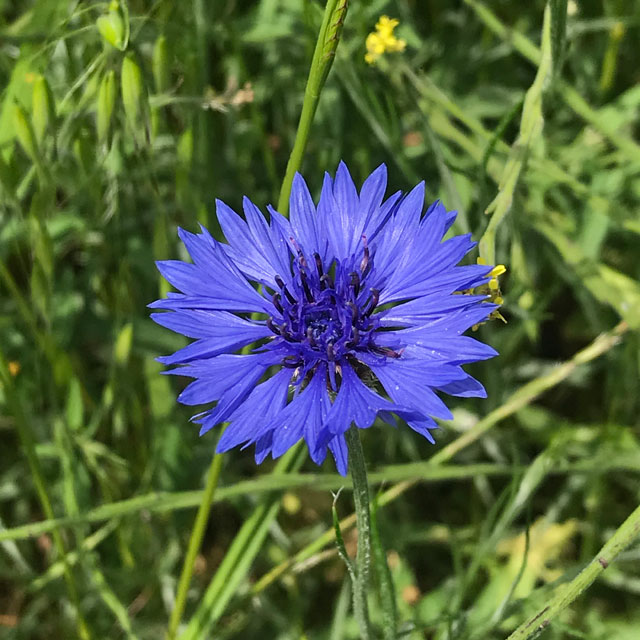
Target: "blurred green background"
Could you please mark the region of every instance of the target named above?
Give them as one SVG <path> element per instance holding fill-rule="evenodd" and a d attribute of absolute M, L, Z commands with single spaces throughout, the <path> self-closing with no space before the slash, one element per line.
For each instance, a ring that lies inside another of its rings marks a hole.
<path fill-rule="evenodd" d="M 213 432 L 199 440 L 188 410 L 174 402 L 182 381 L 161 376 L 154 358 L 186 343 L 149 320 L 146 305 L 166 292 L 153 260 L 186 256 L 177 241 L 176 225 L 195 230 L 199 221 L 219 234 L 213 203 L 217 197 L 238 209 L 245 193 L 262 208 L 276 200 L 295 133 L 323 6 L 310 0 L 220 0 L 99 2 L 0 0 L 0 637 L 9 639 L 74 638 L 78 633 L 73 611 L 78 603 L 92 638 L 163 638 L 204 477 L 216 444 Z M 388 490 L 397 480 L 414 482 L 379 509 L 378 522 L 396 586 L 399 615 L 406 639 L 503 639 L 588 563 L 639 502 L 640 235 L 639 4 L 633 0 L 569 1 L 564 45 L 537 85 L 544 2 L 353 1 L 311 133 L 302 171 L 316 196 L 324 173 L 344 158 L 358 184 L 382 161 L 389 166 L 391 192 L 426 179 L 428 196 L 460 211 L 455 230 L 481 237 L 489 219 L 484 210 L 502 188 L 504 212 L 495 240 L 496 260 L 509 268 L 501 280 L 507 324 L 495 320 L 479 328 L 480 338 L 498 348 L 500 357 L 472 368 L 489 392 L 488 400 L 455 399 L 455 420 L 439 431 L 435 448 L 407 429 L 372 428 L 363 438 L 374 484 Z M 213 506 L 184 617 L 200 616 L 200 638 L 357 639 L 358 632 L 348 612 L 347 574 L 332 544 L 314 544 L 331 525 L 331 490 L 344 484 L 329 461 L 321 472 L 309 461 L 290 481 L 270 474 L 272 461 L 257 468 L 249 451 L 226 454 L 218 503 Z M 640 626 L 640 546 L 625 551 L 595 584 L 545 631 L 545 638 L 638 639 Z M 226 597 L 203 596 L 237 531 L 256 509 L 271 509 L 256 550 L 246 541 L 247 566 L 229 570 Z M 382 13 L 398 19 L 407 50 L 365 64 L 365 39 Z M 528 139 L 521 117 L 528 89 L 537 128 Z M 259 580 L 302 549 L 305 559 L 273 579 Z M 438 467 L 426 461 L 450 442 L 454 448 Z M 340 515 L 350 514 L 352 497 L 345 491 L 336 503 Z M 35 525 L 53 516 L 68 519 L 59 527 Z"/>

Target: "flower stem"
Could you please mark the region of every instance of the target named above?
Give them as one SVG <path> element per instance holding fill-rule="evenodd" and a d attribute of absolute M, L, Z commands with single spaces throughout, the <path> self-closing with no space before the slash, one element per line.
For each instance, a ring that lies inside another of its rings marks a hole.
<path fill-rule="evenodd" d="M 213 501 L 214 494 L 217 487 L 223 459 L 222 454 L 215 453 L 207 474 L 206 484 L 198 510 L 192 531 L 179 582 L 175 604 L 171 614 L 167 635 L 167 640 L 174 640 L 186 605 L 187 596 L 197 554 L 200 548 Z"/>
<path fill-rule="evenodd" d="M 357 427 L 353 426 L 344 433 L 349 451 L 349 465 L 353 486 L 353 491 L 358 539 L 355 569 L 356 577 L 353 587 L 353 598 L 354 614 L 360 628 L 360 632 L 362 640 L 368 640 L 372 637 L 368 611 L 367 599 L 370 579 L 371 553 L 371 521 L 369 501 L 369 491 L 365 460 Z"/>
<path fill-rule="evenodd" d="M 283 215 L 287 216 L 293 178 L 301 165 L 311 126 L 319 101 L 319 97 L 334 59 L 348 5 L 348 0 L 327 0 L 322 23 L 314 51 L 304 96 L 302 109 L 294 144 L 287 166 L 284 180 L 281 189 L 277 209 Z"/>

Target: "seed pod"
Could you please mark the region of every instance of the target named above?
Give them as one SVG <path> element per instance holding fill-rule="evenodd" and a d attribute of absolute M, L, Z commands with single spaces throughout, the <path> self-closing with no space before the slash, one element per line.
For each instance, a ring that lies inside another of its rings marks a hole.
<path fill-rule="evenodd" d="M 118 364 L 122 365 L 126 364 L 131 350 L 133 335 L 133 326 L 131 323 L 127 323 L 121 329 L 116 339 L 114 351 L 115 360 Z"/>
<path fill-rule="evenodd" d="M 138 143 L 144 143 L 148 136 L 147 110 L 146 93 L 140 68 L 133 58 L 130 54 L 123 59 L 121 71 L 121 90 L 125 113 L 128 122 L 132 130 L 134 137 Z"/>
<path fill-rule="evenodd" d="M 116 80 L 114 71 L 110 70 L 103 77 L 100 85 L 97 102 L 97 108 L 96 113 L 98 142 L 108 142 L 109 131 L 115 103 L 116 97 Z"/>
<path fill-rule="evenodd" d="M 33 127 L 25 110 L 20 104 L 14 103 L 13 123 L 16 137 L 19 143 L 31 160 L 35 163 L 39 163 L 38 146 Z"/>
<path fill-rule="evenodd" d="M 152 60 L 152 68 L 156 92 L 159 93 L 164 93 L 168 91 L 170 86 L 170 76 L 169 55 L 166 37 L 162 35 L 157 38 L 154 46 Z"/>
<path fill-rule="evenodd" d="M 125 50 L 128 44 L 129 35 L 128 12 L 125 7 L 123 8 L 117 0 L 112 0 L 107 14 L 99 17 L 96 22 L 98 30 L 106 42 L 121 51 Z"/>
<path fill-rule="evenodd" d="M 38 144 L 42 144 L 43 139 L 48 128 L 54 119 L 55 115 L 54 100 L 49 86 L 44 76 L 39 75 L 34 82 L 32 94 L 32 120 L 34 133 Z"/>

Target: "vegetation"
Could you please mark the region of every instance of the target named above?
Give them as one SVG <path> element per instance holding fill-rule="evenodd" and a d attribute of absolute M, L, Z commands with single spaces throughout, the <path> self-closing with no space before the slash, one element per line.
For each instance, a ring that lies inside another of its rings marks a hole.
<path fill-rule="evenodd" d="M 155 358 L 187 343 L 150 321 L 146 305 L 167 292 L 153 261 L 181 256 L 176 226 L 195 231 L 201 222 L 216 234 L 215 197 L 238 209 L 245 194 L 262 208 L 277 201 L 294 141 L 323 10 L 315 0 L 78 2 L 74 0 L 0 0 L 0 428 L 0 635 L 9 640 L 51 638 L 160 639 L 166 633 L 191 532 L 208 476 L 221 472 L 187 596 L 179 638 L 359 638 L 351 610 L 348 575 L 335 544 L 331 494 L 346 486 L 334 504 L 347 554 L 355 553 L 351 490 L 329 459 L 322 468 L 291 458 L 256 466 L 250 451 L 227 453 L 211 468 L 216 433 L 199 438 L 188 408 L 174 401 L 185 381 L 163 376 Z M 428 196 L 460 211 L 454 231 L 472 233 L 486 261 L 508 266 L 500 281 L 506 323 L 494 319 L 477 330 L 501 357 L 469 368 L 487 387 L 488 400 L 455 399 L 454 422 L 443 424 L 434 447 L 406 428 L 371 428 L 362 438 L 375 502 L 374 555 L 386 547 L 401 638 L 467 640 L 527 638 L 544 628 L 544 638 L 635 639 L 640 627 L 640 547 L 631 545 L 639 531 L 640 395 L 640 160 L 637 50 L 640 8 L 633 0 L 562 2 L 542 2 L 351 1 L 333 63 L 311 124 L 301 168 L 316 197 L 324 174 L 345 159 L 358 183 L 384 161 L 393 188 L 405 190 L 426 179 Z M 396 48 L 367 64 L 365 42 L 382 14 L 398 19 Z M 372 595 L 372 622 L 381 634 L 387 622 Z"/>

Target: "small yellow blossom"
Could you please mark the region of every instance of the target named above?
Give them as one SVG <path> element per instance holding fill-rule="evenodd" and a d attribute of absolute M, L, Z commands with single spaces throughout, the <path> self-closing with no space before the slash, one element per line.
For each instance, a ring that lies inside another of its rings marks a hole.
<path fill-rule="evenodd" d="M 369 34 L 366 40 L 366 48 L 365 61 L 370 64 L 374 64 L 384 53 L 393 52 L 403 52 L 407 44 L 403 39 L 399 39 L 394 36 L 393 32 L 395 28 L 400 22 L 396 19 L 390 19 L 387 15 L 382 15 L 375 26 L 376 31 Z"/>
<path fill-rule="evenodd" d="M 495 266 L 487 275 L 490 277 L 488 284 L 478 288 L 474 293 L 486 293 L 489 297 L 489 301 L 501 306 L 504 302 L 501 292 L 498 278 L 506 272 L 506 268 L 503 264 Z M 504 322 L 507 322 L 496 308 L 489 316 L 490 319 L 500 319 Z M 487 265 L 486 260 L 478 256 L 477 263 L 481 265 Z M 473 326 L 471 330 L 476 331 L 481 323 Z"/>
<path fill-rule="evenodd" d="M 16 377 L 20 371 L 21 367 L 19 362 L 17 361 L 10 361 L 8 364 L 8 368 L 9 372 L 12 377 Z"/>

